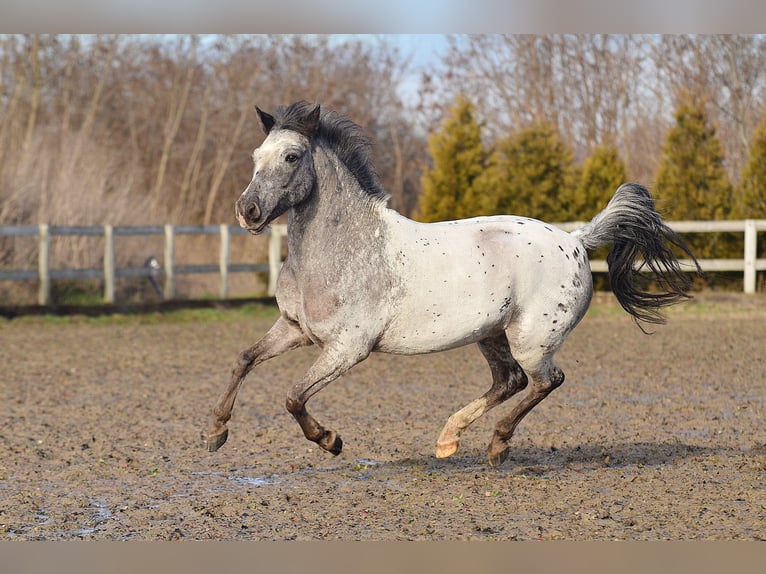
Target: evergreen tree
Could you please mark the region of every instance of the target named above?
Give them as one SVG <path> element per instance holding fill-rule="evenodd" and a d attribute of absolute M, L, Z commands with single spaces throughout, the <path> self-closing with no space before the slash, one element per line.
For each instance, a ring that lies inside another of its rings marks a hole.
<path fill-rule="evenodd" d="M 490 160 L 490 165 L 480 180 L 480 186 L 484 191 L 484 208 L 486 212 L 522 215 L 552 221 L 562 221 L 566 219 L 574 191 L 574 171 L 571 152 L 562 143 L 555 128 L 548 122 L 539 122 L 499 142 Z"/>
<path fill-rule="evenodd" d="M 627 177 L 625 165 L 615 147 L 611 145 L 602 145 L 595 148 L 593 152 L 585 161 L 581 178 L 570 208 L 568 219 L 588 221 L 605 207 L 618 187 L 626 182 Z"/>
<path fill-rule="evenodd" d="M 669 131 L 665 141 L 656 179 L 656 194 L 665 217 L 669 219 L 702 220 L 713 220 L 728 219 L 732 217 L 732 187 L 724 171 L 722 146 L 714 128 L 707 119 L 703 102 L 688 95 L 680 104 L 675 115 L 675 124 Z M 726 257 L 733 253 L 732 238 L 719 234 L 705 234 L 686 236 L 697 257 Z"/>
<path fill-rule="evenodd" d="M 761 219 L 766 217 L 766 113 L 765 113 L 755 134 L 749 154 L 748 162 L 743 172 L 738 190 L 737 217 L 742 218 Z"/>
<path fill-rule="evenodd" d="M 419 219 L 427 222 L 457 219 L 481 214 L 481 197 L 476 185 L 477 179 L 484 170 L 487 160 L 487 154 L 481 140 L 481 127 L 475 118 L 475 107 L 466 97 L 460 96 L 450 111 L 441 132 L 429 135 L 429 148 L 433 161 L 433 167 L 423 174 Z"/>
<path fill-rule="evenodd" d="M 600 211 L 604 208 L 618 187 L 627 181 L 626 166 L 621 159 L 617 150 L 613 145 L 604 144 L 596 147 L 590 156 L 585 160 L 578 186 L 570 206 L 567 220 L 589 221 Z M 593 276 L 595 288 L 599 290 L 610 290 L 607 274 L 597 274 Z M 591 259 L 606 259 L 611 246 L 606 245 L 590 253 Z"/>
<path fill-rule="evenodd" d="M 740 183 L 737 190 L 737 218 L 746 219 L 766 219 L 766 113 L 765 113 L 755 134 L 749 153 L 748 163 L 743 171 Z M 766 252 L 766 233 L 760 232 L 757 237 L 757 254 L 762 258 Z M 760 281 L 763 281 L 764 273 L 758 273 L 761 277 Z"/>

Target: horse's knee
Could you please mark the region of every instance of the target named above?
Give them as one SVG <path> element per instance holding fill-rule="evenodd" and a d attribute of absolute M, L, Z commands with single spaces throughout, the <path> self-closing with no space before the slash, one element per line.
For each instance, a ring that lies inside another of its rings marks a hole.
<path fill-rule="evenodd" d="M 251 368 L 255 360 L 255 356 L 252 350 L 249 348 L 242 351 L 238 356 L 237 361 L 233 370 L 233 374 L 238 377 L 241 378 L 247 375 Z"/>

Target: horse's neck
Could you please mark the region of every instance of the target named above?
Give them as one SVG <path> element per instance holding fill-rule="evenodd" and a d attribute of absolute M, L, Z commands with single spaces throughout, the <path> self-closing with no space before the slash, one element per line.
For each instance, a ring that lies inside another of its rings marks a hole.
<path fill-rule="evenodd" d="M 369 242 L 380 227 L 382 212 L 386 211 L 380 201 L 369 196 L 362 190 L 356 180 L 334 154 L 319 148 L 315 153 L 316 189 L 309 199 L 291 210 L 288 224 L 289 228 L 288 239 L 290 253 L 302 253 L 308 250 L 321 253 L 331 250 L 342 242 L 347 250 L 353 251 L 355 245 L 360 241 Z"/>

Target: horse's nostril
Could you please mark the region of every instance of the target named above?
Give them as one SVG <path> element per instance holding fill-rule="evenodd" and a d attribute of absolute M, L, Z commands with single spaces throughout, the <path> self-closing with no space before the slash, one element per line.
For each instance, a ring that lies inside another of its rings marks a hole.
<path fill-rule="evenodd" d="M 256 203 L 252 202 L 247 205 L 245 209 L 245 215 L 247 219 L 251 221 L 255 221 L 259 219 L 260 215 L 260 210 Z"/>

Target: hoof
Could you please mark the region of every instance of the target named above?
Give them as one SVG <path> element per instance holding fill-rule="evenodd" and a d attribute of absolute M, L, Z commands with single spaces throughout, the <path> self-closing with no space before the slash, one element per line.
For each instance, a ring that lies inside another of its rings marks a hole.
<path fill-rule="evenodd" d="M 228 429 L 224 427 L 223 431 L 216 434 L 209 434 L 206 439 L 207 448 L 209 452 L 214 452 L 218 450 L 227 440 L 228 436 Z"/>
<path fill-rule="evenodd" d="M 448 457 L 452 455 L 458 450 L 459 444 L 458 440 L 442 443 L 437 443 L 435 455 L 438 458 L 444 458 Z"/>
<path fill-rule="evenodd" d="M 508 457 L 509 450 L 506 446 L 506 448 L 499 452 L 495 453 L 490 452 L 488 457 L 489 465 L 494 468 L 498 467 L 504 463 Z"/>
<path fill-rule="evenodd" d="M 319 443 L 319 446 L 328 452 L 336 456 L 340 454 L 343 446 L 343 442 L 340 436 L 333 431 L 326 431 L 325 435 Z"/>
<path fill-rule="evenodd" d="M 340 436 L 336 436 L 335 440 L 332 447 L 329 450 L 330 453 L 336 456 L 340 454 L 342 450 L 343 444 L 343 442 Z"/>

